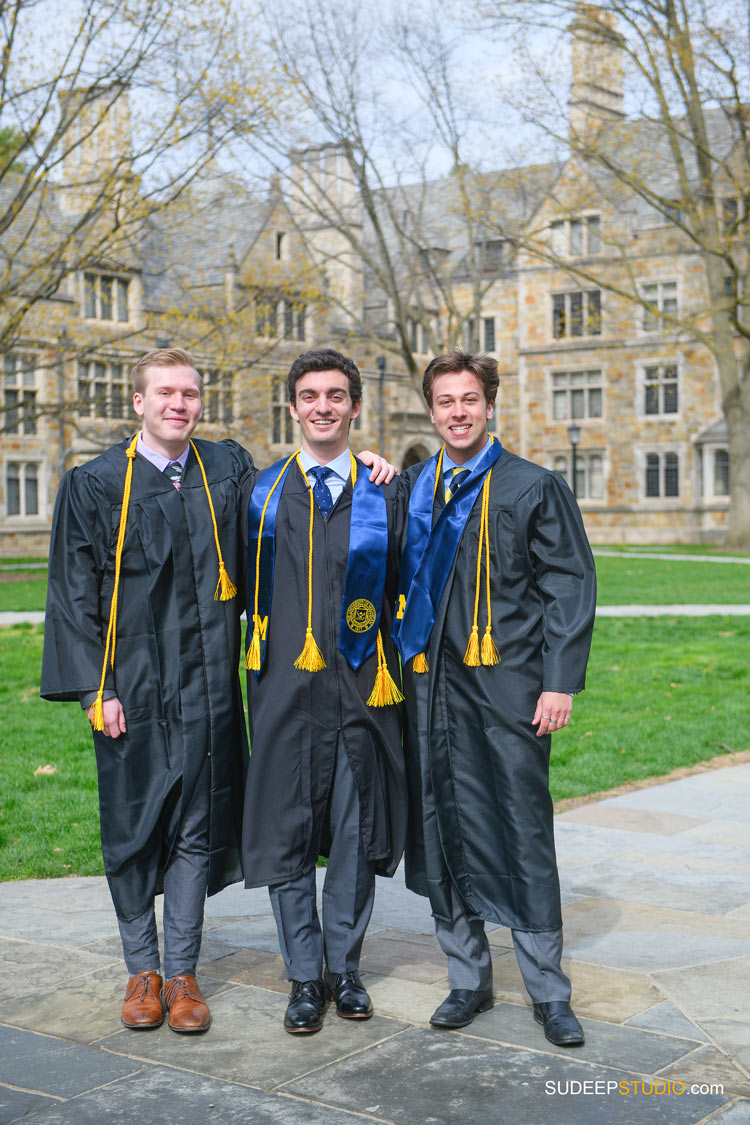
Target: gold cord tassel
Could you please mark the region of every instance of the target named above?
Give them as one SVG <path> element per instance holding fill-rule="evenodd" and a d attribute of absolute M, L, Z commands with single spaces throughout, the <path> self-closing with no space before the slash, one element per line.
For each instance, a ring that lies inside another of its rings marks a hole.
<path fill-rule="evenodd" d="M 311 672 L 317 672 L 327 667 L 324 657 L 314 638 L 312 630 L 312 603 L 313 589 L 312 585 L 313 571 L 313 549 L 314 503 L 313 492 L 297 455 L 298 465 L 308 486 L 310 506 L 309 527 L 308 572 L 308 617 L 305 640 L 302 651 L 294 662 L 294 667 Z"/>
<path fill-rule="evenodd" d="M 203 464 L 194 442 L 190 440 L 190 445 L 196 458 L 202 477 L 210 512 L 219 566 L 219 578 L 213 600 L 227 601 L 233 599 L 237 592 L 236 587 L 230 579 L 227 573 L 223 559 L 220 545 L 214 508 Z"/>
<path fill-rule="evenodd" d="M 429 667 L 425 653 L 422 652 L 415 655 L 413 659 L 413 673 L 422 674 L 429 672 Z"/>
<path fill-rule="evenodd" d="M 478 636 L 478 626 L 474 624 L 463 660 L 464 664 L 475 667 L 480 665 L 480 648 Z"/>
<path fill-rule="evenodd" d="M 488 623 L 481 644 L 481 661 L 482 665 L 487 666 L 498 664 L 500 661 L 500 656 L 497 648 L 495 645 L 491 635 L 491 625 Z"/>
<path fill-rule="evenodd" d="M 92 726 L 95 731 L 103 731 L 104 727 L 103 716 L 103 698 L 99 692 L 94 704 L 89 709 L 87 714 Z"/>
<path fill-rule="evenodd" d="M 308 626 L 306 630 L 305 642 L 301 653 L 294 662 L 294 667 L 311 672 L 317 672 L 327 667 L 324 657 L 315 640 L 312 632 L 312 628 Z"/>
<path fill-rule="evenodd" d="M 374 687 L 366 702 L 367 706 L 382 707 L 404 701 L 404 697 L 389 672 L 383 646 L 381 631 L 378 629 L 377 644 L 378 667 Z"/>
<path fill-rule="evenodd" d="M 233 599 L 237 593 L 237 589 L 229 577 L 224 563 L 222 558 L 219 564 L 219 579 L 214 597 L 214 600 L 218 600 L 225 601 Z"/>
<path fill-rule="evenodd" d="M 259 671 L 261 666 L 260 661 L 260 632 L 256 623 L 253 633 L 250 646 L 247 650 L 245 664 L 247 670 L 252 671 Z"/>

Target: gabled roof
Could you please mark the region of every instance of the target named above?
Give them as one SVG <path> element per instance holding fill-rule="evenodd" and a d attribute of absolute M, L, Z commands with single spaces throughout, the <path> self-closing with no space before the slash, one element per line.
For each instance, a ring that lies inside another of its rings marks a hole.
<path fill-rule="evenodd" d="M 155 216 L 150 224 L 143 241 L 144 297 L 147 307 L 159 308 L 175 303 L 186 288 L 222 286 L 227 270 L 242 264 L 266 224 L 272 207 L 269 202 L 254 195 L 237 179 L 214 167 L 208 169 L 195 181 L 177 204 Z"/>

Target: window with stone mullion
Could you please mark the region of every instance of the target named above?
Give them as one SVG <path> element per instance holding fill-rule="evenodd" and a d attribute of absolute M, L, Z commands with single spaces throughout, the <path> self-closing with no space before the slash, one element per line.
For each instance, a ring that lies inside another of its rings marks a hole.
<path fill-rule="evenodd" d="M 36 463 L 10 462 L 6 466 L 5 480 L 6 508 L 6 516 L 11 517 L 31 517 L 39 515 L 38 468 Z"/>
<path fill-rule="evenodd" d="M 679 460 L 676 452 L 667 452 L 663 456 L 654 452 L 646 453 L 645 466 L 645 494 L 647 498 L 679 498 Z"/>
<path fill-rule="evenodd" d="M 273 445 L 293 445 L 295 436 L 293 419 L 290 415 L 286 393 L 286 381 L 280 377 L 274 377 L 271 381 L 271 440 Z"/>
<path fill-rule="evenodd" d="M 552 372 L 552 412 L 554 420 L 594 418 L 602 418 L 602 403 L 601 371 L 596 369 L 564 372 Z"/>
<path fill-rule="evenodd" d="M 554 339 L 601 335 L 601 295 L 599 290 L 577 290 L 562 294 L 552 294 L 552 330 Z"/>
<path fill-rule="evenodd" d="M 678 391 L 678 369 L 676 364 L 669 363 L 649 366 L 644 369 L 644 414 L 649 415 L 656 415 L 677 414 L 679 410 Z"/>
<path fill-rule="evenodd" d="M 36 384 L 35 363 L 30 355 L 10 352 L 3 356 L 3 416 L 0 420 L 0 430 L 6 433 L 32 435 L 37 432 L 36 417 Z"/>
<path fill-rule="evenodd" d="M 728 496 L 730 491 L 729 484 L 729 455 L 727 449 L 718 449 L 714 451 L 713 464 L 713 496 Z"/>

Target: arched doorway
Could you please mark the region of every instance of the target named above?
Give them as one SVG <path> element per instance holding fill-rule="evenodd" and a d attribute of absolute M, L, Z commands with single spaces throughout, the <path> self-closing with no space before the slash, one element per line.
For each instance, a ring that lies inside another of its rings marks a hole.
<path fill-rule="evenodd" d="M 422 444 L 416 444 L 409 447 L 403 456 L 401 468 L 403 470 L 411 466 L 427 459 L 431 456 L 431 452 Z"/>

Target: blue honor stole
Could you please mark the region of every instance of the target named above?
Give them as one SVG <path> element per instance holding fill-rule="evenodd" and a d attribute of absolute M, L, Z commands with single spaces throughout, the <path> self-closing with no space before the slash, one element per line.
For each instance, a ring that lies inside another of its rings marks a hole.
<path fill-rule="evenodd" d="M 438 462 L 442 460 L 442 450 L 428 461 L 417 480 L 410 498 L 406 546 L 402 556 L 398 609 L 392 634 L 404 662 L 427 649 L 442 595 L 451 572 L 465 526 L 486 477 L 503 451 L 499 440 L 491 438 L 478 463 L 441 511 L 433 526 L 432 522 Z"/>
<path fill-rule="evenodd" d="M 383 490 L 371 482 L 367 472 L 357 472 L 357 464 L 352 456 L 353 489 L 349 549 L 339 632 L 339 650 L 355 672 L 375 649 L 383 600 L 388 543 L 387 507 Z M 287 474 L 296 458 L 296 454 L 286 460 L 282 459 L 261 473 L 256 482 L 248 509 L 249 582 L 249 608 L 253 614 L 247 632 L 258 631 L 260 635 L 260 670 L 265 660 L 268 623 L 272 599 L 275 553 L 275 529 L 279 503 Z"/>

